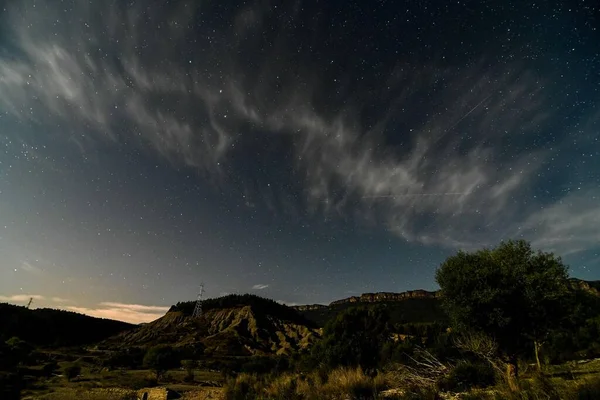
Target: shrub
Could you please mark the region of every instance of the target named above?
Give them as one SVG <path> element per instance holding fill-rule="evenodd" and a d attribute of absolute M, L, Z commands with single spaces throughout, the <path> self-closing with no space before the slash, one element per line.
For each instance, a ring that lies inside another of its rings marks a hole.
<path fill-rule="evenodd" d="M 30 357 L 34 349 L 33 346 L 17 337 L 12 337 L 5 342 L 9 355 L 16 363 L 23 363 L 27 361 Z"/>
<path fill-rule="evenodd" d="M 441 399 L 438 392 L 436 388 L 428 386 L 430 387 L 411 387 L 407 389 L 404 393 L 393 394 L 384 398 L 390 400 L 436 400 Z"/>
<path fill-rule="evenodd" d="M 184 377 L 184 381 L 187 382 L 193 382 L 194 380 L 194 371 L 197 366 L 197 362 L 194 360 L 183 360 L 181 363 L 184 368 L 185 368 L 186 372 L 186 376 Z"/>
<path fill-rule="evenodd" d="M 224 397 L 227 400 L 254 400 L 258 398 L 261 391 L 261 384 L 256 375 L 252 375 L 243 373 L 234 378 L 228 379 L 225 386 Z"/>
<path fill-rule="evenodd" d="M 274 357 L 264 356 L 253 356 L 246 362 L 241 365 L 241 372 L 250 374 L 254 373 L 259 374 L 264 374 L 272 371 L 275 369 L 277 361 Z"/>
<path fill-rule="evenodd" d="M 323 387 L 323 391 L 333 397 L 348 397 L 352 399 L 371 399 L 376 398 L 379 392 L 386 389 L 385 381 L 381 375 L 377 375 L 374 377 L 367 376 L 360 367 L 355 369 L 341 368 L 331 371 L 326 383 Z"/>
<path fill-rule="evenodd" d="M 102 365 L 111 369 L 120 368 L 134 369 L 138 368 L 142 366 L 143 362 L 144 353 L 142 349 L 137 348 L 129 348 L 112 353 L 108 357 L 108 358 L 102 361 Z"/>
<path fill-rule="evenodd" d="M 381 360 L 381 356 L 384 345 L 390 340 L 389 314 L 384 307 L 369 308 L 359 307 L 354 307 L 342 312 L 324 326 L 322 339 L 311 349 L 313 358 L 332 368 L 340 366 L 351 367 L 360 367 L 369 369 L 377 367 Z"/>
<path fill-rule="evenodd" d="M 16 400 L 21 398 L 20 391 L 22 382 L 18 374 L 0 371 L 0 398 L 3 399 L 11 400 L 15 399 Z"/>
<path fill-rule="evenodd" d="M 137 390 L 145 388 L 154 387 L 158 385 L 158 381 L 153 377 L 146 376 L 146 377 L 133 376 L 129 379 L 121 379 L 118 384 L 124 388 L 130 389 Z"/>
<path fill-rule="evenodd" d="M 472 388 L 477 387 L 481 388 L 490 386 L 495 383 L 495 373 L 493 369 L 490 365 L 481 363 L 474 363 L 467 361 L 460 361 L 455 367 L 451 369 L 450 373 L 440 382 L 439 387 L 442 390 L 458 392 L 466 391 Z"/>
<path fill-rule="evenodd" d="M 43 373 L 45 377 L 51 377 L 58 368 L 58 364 L 56 362 L 52 361 L 43 365 L 42 370 Z"/>
<path fill-rule="evenodd" d="M 66 366 L 65 366 L 63 370 L 63 372 L 65 376 L 69 382 L 74 378 L 78 376 L 81 372 L 81 366 L 77 364 L 70 364 Z"/>
<path fill-rule="evenodd" d="M 520 388 L 519 392 L 509 391 L 502 393 L 502 399 L 521 400 L 554 400 L 573 399 L 574 393 L 573 387 L 571 387 L 563 382 L 554 381 L 540 373 L 536 373 L 531 380 L 524 380 L 520 382 Z"/>
<path fill-rule="evenodd" d="M 272 380 L 265 390 L 267 397 L 271 400 L 301 400 L 305 397 L 298 393 L 298 381 L 299 377 L 291 374 L 283 374 Z"/>
<path fill-rule="evenodd" d="M 595 380 L 587 382 L 582 385 L 577 389 L 576 398 L 578 400 L 591 400 L 600 398 L 600 378 L 596 378 Z"/>
<path fill-rule="evenodd" d="M 144 367 L 151 369 L 156 373 L 156 380 L 159 380 L 162 375 L 170 368 L 177 366 L 178 362 L 172 348 L 167 345 L 159 345 L 150 348 L 146 353 L 143 360 Z"/>

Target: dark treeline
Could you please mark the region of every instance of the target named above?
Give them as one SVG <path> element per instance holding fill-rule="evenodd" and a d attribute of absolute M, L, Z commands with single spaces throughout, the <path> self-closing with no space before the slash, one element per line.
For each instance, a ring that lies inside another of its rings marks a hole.
<path fill-rule="evenodd" d="M 52 347 L 65 346 L 72 346 L 96 343 L 133 327 L 134 325 L 119 321 L 92 317 L 77 313 L 68 311 L 44 308 L 31 310 L 24 307 L 4 303 L 0 303 L 0 341 L 4 342 L 13 337 L 17 337 L 29 343 L 40 346 Z"/>

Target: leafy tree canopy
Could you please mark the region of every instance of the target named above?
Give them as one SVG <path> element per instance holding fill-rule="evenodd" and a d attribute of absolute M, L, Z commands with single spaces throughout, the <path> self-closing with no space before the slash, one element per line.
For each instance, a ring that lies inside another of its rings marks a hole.
<path fill-rule="evenodd" d="M 504 356 L 512 360 L 526 349 L 531 348 L 532 341 L 543 342 L 550 330 L 560 325 L 568 312 L 569 299 L 572 292 L 569 285 L 567 268 L 558 257 L 551 253 L 534 252 L 529 243 L 522 241 L 503 242 L 495 248 L 469 252 L 462 251 L 446 260 L 437 271 L 436 279 L 441 288 L 444 306 L 454 324 L 455 328 L 480 331 L 494 338 Z"/>
<path fill-rule="evenodd" d="M 178 362 L 176 355 L 174 352 L 172 347 L 167 345 L 160 345 L 149 348 L 143 359 L 143 366 L 155 371 L 157 380 L 159 379 L 161 375 L 169 369 L 177 366 Z"/>
<path fill-rule="evenodd" d="M 341 313 L 324 327 L 322 338 L 313 349 L 312 353 L 314 358 L 319 360 L 329 367 L 344 366 L 361 366 L 365 368 L 375 368 L 380 360 L 380 353 L 385 343 L 391 340 L 391 333 L 389 327 L 389 315 L 383 307 L 354 307 Z"/>

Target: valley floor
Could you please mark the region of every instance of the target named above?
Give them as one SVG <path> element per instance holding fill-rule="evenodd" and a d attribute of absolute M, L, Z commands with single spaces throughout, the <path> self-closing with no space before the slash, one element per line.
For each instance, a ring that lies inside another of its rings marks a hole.
<path fill-rule="evenodd" d="M 146 392 L 146 400 L 166 400 L 172 398 L 179 398 L 183 400 L 224 400 L 226 390 L 222 386 L 226 383 L 219 372 L 196 370 L 194 382 L 184 383 L 185 371 L 180 370 L 168 371 L 157 387 L 141 387 L 146 382 L 151 382 L 153 374 L 147 370 L 130 370 L 96 371 L 84 368 L 80 376 L 69 382 L 62 376 L 57 376 L 47 379 L 30 380 L 28 388 L 22 392 L 22 400 L 68 400 L 72 399 L 93 400 L 126 400 L 143 399 Z M 590 382 L 600 382 L 600 359 L 581 361 L 546 367 L 545 374 L 556 388 L 563 390 L 583 385 Z M 483 390 L 475 390 L 468 394 L 468 399 L 502 399 L 502 395 L 494 387 Z M 406 399 L 404 389 L 392 387 L 388 386 L 373 398 L 386 399 Z M 452 399 L 467 398 L 465 393 L 443 393 L 437 398 Z M 527 384 L 534 368 L 529 366 L 523 373 L 523 382 Z M 339 393 L 341 399 L 353 399 L 352 393 L 343 394 L 343 389 Z M 287 377 L 295 377 L 288 373 Z M 277 395 L 272 398 L 282 398 Z M 420 397 L 409 397 L 415 399 Z"/>

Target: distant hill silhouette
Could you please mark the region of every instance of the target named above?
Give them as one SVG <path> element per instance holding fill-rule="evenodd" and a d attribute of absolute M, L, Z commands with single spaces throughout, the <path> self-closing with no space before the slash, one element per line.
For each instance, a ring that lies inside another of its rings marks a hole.
<path fill-rule="evenodd" d="M 330 320 L 334 318 L 343 311 L 355 307 L 371 307 L 377 305 L 383 306 L 388 309 L 392 323 L 396 324 L 413 323 L 433 323 L 435 322 L 444 323 L 448 322 L 448 318 L 442 309 L 440 299 L 433 297 L 424 297 L 420 298 L 404 298 L 397 300 L 386 300 L 374 302 L 341 302 L 337 301 L 327 306 L 314 307 L 314 305 L 308 306 L 298 306 L 298 311 L 307 319 L 322 327 Z"/>
<path fill-rule="evenodd" d="M 387 292 L 369 293 L 334 301 L 327 305 L 317 304 L 294 306 L 296 310 L 306 318 L 322 327 L 341 312 L 351 307 L 367 307 L 375 305 L 382 305 L 389 309 L 392 324 L 415 323 L 448 323 L 448 318 L 441 307 L 441 293 L 437 291 L 413 290 L 404 292 L 394 293 Z M 571 277 L 571 283 L 573 287 L 596 297 L 600 297 L 600 281 L 587 281 Z"/>
<path fill-rule="evenodd" d="M 51 347 L 83 345 L 95 343 L 134 327 L 134 325 L 119 321 L 97 318 L 73 312 L 46 308 L 40 309 L 29 309 L 25 307 L 0 302 L 0 337 L 3 341 L 15 336 L 34 345 Z"/>

